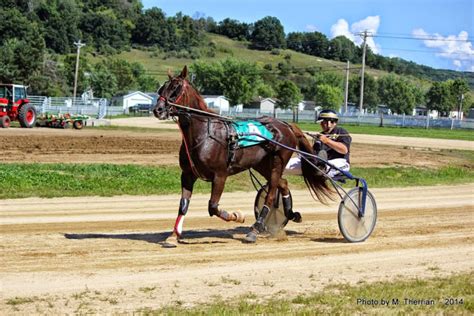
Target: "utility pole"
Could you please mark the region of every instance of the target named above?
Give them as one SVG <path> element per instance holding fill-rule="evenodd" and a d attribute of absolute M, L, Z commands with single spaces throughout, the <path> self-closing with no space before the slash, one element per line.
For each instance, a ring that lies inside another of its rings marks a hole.
<path fill-rule="evenodd" d="M 348 111 L 348 93 L 349 77 L 349 73 L 350 63 L 348 59 L 347 62 L 346 73 L 345 86 L 345 90 L 344 107 L 344 113 L 347 113 Z"/>
<path fill-rule="evenodd" d="M 80 49 L 84 46 L 86 45 L 79 40 L 78 42 L 74 42 L 74 44 L 77 48 L 76 64 L 75 71 L 74 83 L 73 96 L 73 101 L 72 105 L 74 106 L 76 95 L 77 87 L 78 71 L 79 67 L 79 63 Z"/>
<path fill-rule="evenodd" d="M 359 115 L 362 114 L 363 105 L 364 87 L 364 80 L 365 66 L 366 46 L 367 34 L 367 30 L 365 30 L 363 34 L 363 48 L 362 61 L 361 78 L 360 91 L 359 110 Z"/>
<path fill-rule="evenodd" d="M 460 102 L 458 114 L 458 120 L 461 120 L 462 107 L 462 103 L 464 98 L 464 94 L 462 93 L 459 98 L 460 100 Z"/>

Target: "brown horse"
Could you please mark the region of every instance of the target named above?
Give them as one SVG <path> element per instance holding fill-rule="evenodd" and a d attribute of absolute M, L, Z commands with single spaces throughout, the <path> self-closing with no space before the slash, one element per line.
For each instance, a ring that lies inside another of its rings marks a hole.
<path fill-rule="evenodd" d="M 291 210 L 287 181 L 281 177 L 285 167 L 293 152 L 277 144 L 280 144 L 307 152 L 312 153 L 311 145 L 299 128 L 276 119 L 267 117 L 257 119 L 271 134 L 276 143 L 265 141 L 250 147 L 238 147 L 236 140 L 238 136 L 232 125 L 232 120 L 215 114 L 208 109 L 203 99 L 187 80 L 187 67 L 185 66 L 180 75 L 173 77 L 168 73 L 169 79 L 159 90 L 159 98 L 153 110 L 155 116 L 162 120 L 171 117 L 176 118 L 182 133 L 182 142 L 179 154 L 179 160 L 182 171 L 181 178 L 182 193 L 177 217 L 172 235 L 167 240 L 167 246 L 174 246 L 175 241 L 179 242 L 182 235 L 182 226 L 184 218 L 187 212 L 195 181 L 199 178 L 203 180 L 212 182 L 211 196 L 208 206 L 209 216 L 216 216 L 226 221 L 244 222 L 244 217 L 238 212 L 228 212 L 217 207 L 224 189 L 227 177 L 252 168 L 259 172 L 268 182 L 269 190 L 259 217 L 245 238 L 244 242 L 255 242 L 258 234 L 264 230 L 264 221 L 275 198 L 277 187 L 282 194 L 285 214 L 288 219 L 297 222 L 301 222 L 301 215 Z M 303 160 L 303 176 L 308 187 L 320 199 L 329 195 L 331 190 L 327 185 L 324 176 L 314 171 L 310 164 Z"/>

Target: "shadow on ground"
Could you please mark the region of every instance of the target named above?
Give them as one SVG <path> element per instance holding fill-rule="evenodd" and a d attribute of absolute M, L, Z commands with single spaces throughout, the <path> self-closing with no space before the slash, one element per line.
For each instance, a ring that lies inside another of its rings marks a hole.
<path fill-rule="evenodd" d="M 226 243 L 225 239 L 230 239 L 242 241 L 244 238 L 235 237 L 235 235 L 245 236 L 249 231 L 249 227 L 245 226 L 241 226 L 235 228 L 222 230 L 216 229 L 194 230 L 188 230 L 183 233 L 183 239 L 178 243 L 183 244 L 203 244 Z M 126 240 L 143 241 L 163 245 L 166 243 L 167 239 L 171 234 L 171 232 L 159 232 L 157 233 L 127 233 L 117 234 L 95 233 L 85 233 L 79 234 L 67 233 L 63 234 L 66 239 L 78 240 L 91 239 L 117 239 Z M 287 235 L 291 236 L 301 234 L 294 231 L 285 231 Z M 208 238 L 216 238 L 216 240 L 199 240 L 202 239 L 206 239 Z"/>

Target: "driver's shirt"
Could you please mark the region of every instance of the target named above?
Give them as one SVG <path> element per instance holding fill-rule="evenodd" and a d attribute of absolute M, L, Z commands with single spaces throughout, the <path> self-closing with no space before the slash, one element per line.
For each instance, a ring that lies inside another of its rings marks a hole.
<path fill-rule="evenodd" d="M 323 132 L 321 133 L 328 136 L 331 140 L 342 143 L 347 147 L 348 151 L 345 155 L 338 152 L 330 147 L 322 143 L 322 149 L 327 151 L 328 159 L 329 160 L 340 158 L 344 158 L 350 165 L 350 146 L 352 139 L 348 132 L 343 128 L 337 126 L 330 132 Z"/>

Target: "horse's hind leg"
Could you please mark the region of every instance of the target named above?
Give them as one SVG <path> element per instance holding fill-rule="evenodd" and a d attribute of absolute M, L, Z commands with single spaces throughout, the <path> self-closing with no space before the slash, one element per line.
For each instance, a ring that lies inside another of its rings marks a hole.
<path fill-rule="evenodd" d="M 237 211 L 230 213 L 224 210 L 218 210 L 218 203 L 220 199 L 224 189 L 225 183 L 227 176 L 215 176 L 214 181 L 213 179 L 212 186 L 211 197 L 209 201 L 208 207 L 208 211 L 210 216 L 217 216 L 222 219 L 226 221 L 233 221 L 241 223 L 245 222 L 245 217 L 241 213 Z"/>
<path fill-rule="evenodd" d="M 165 245 L 167 247 L 173 247 L 175 246 L 174 242 L 176 242 L 180 240 L 182 236 L 182 229 L 185 215 L 186 215 L 189 205 L 192 194 L 193 186 L 197 178 L 193 173 L 188 173 L 182 172 L 181 177 L 181 181 L 182 193 L 179 207 L 178 211 L 178 215 L 176 219 L 174 227 L 173 232 L 167 239 Z"/>
<path fill-rule="evenodd" d="M 252 226 L 251 230 L 244 239 L 245 242 L 252 243 L 256 242 L 258 234 L 264 231 L 265 227 L 264 223 L 266 217 L 270 211 L 270 207 L 274 202 L 277 188 L 281 179 L 282 170 L 283 170 L 281 161 L 278 156 L 273 162 L 273 166 L 271 170 L 270 179 L 267 178 L 269 186 L 267 195 L 263 206 L 256 221 Z"/>
<path fill-rule="evenodd" d="M 291 220 L 298 223 L 302 222 L 302 218 L 300 213 L 298 212 L 293 212 L 292 207 L 292 203 L 288 187 L 288 183 L 286 179 L 281 178 L 279 182 L 278 187 L 279 188 L 282 195 L 283 206 L 285 215 L 288 220 Z"/>

